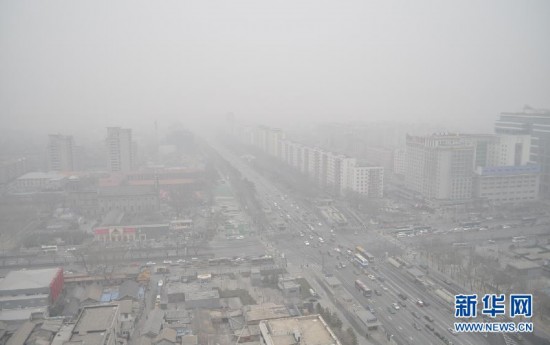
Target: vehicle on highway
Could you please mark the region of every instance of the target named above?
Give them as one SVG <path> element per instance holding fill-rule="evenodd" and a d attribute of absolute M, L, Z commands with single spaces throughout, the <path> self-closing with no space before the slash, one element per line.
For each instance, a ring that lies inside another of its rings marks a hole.
<path fill-rule="evenodd" d="M 452 328 L 448 328 L 448 330 L 452 335 L 457 336 L 457 335 L 456 331 Z"/>
<path fill-rule="evenodd" d="M 415 322 L 413 322 L 413 326 L 416 330 L 420 331 L 421 329 L 421 327 Z"/>
<path fill-rule="evenodd" d="M 382 294 L 379 290 L 375 289 L 374 288 L 374 292 L 377 296 L 381 296 Z"/>
<path fill-rule="evenodd" d="M 353 259 L 354 263 L 360 267 L 364 267 L 363 268 L 368 266 L 368 260 L 358 253 L 355 253 Z"/>
<path fill-rule="evenodd" d="M 385 285 L 381 285 L 382 290 L 387 291 L 388 289 Z"/>
<path fill-rule="evenodd" d="M 164 284 L 163 280 L 161 280 L 163 279 L 159 280 L 157 285 L 159 286 L 157 287 L 162 287 Z"/>
<path fill-rule="evenodd" d="M 427 315 L 424 315 L 424 319 L 425 319 L 430 322 L 433 322 L 434 320 L 431 316 Z"/>
<path fill-rule="evenodd" d="M 309 241 L 305 241 L 304 243 L 307 247 L 308 246 L 310 245 Z"/>
<path fill-rule="evenodd" d="M 57 252 L 58 250 L 58 246 L 56 245 L 43 245 L 42 244 L 41 249 L 43 253 Z"/>
<path fill-rule="evenodd" d="M 363 295 L 363 296 L 368 297 L 372 296 L 372 291 L 365 283 L 358 279 L 356 280 L 355 281 L 355 285 L 356 289 L 360 291 Z"/>
<path fill-rule="evenodd" d="M 374 275 L 370 274 L 369 273 L 368 278 L 371 280 L 376 280 L 376 277 Z"/>
<path fill-rule="evenodd" d="M 405 294 L 401 293 L 398 294 L 398 295 L 402 300 L 406 300 L 408 298 Z"/>
<path fill-rule="evenodd" d="M 164 259 L 163 264 L 172 264 L 172 261 L 170 260 L 165 260 Z"/>
<path fill-rule="evenodd" d="M 411 313 L 415 318 L 419 319 L 421 317 L 414 311 L 411 312 Z"/>
<path fill-rule="evenodd" d="M 434 329 L 434 328 L 431 324 L 427 323 L 426 322 L 425 327 L 431 331 L 435 330 Z"/>
<path fill-rule="evenodd" d="M 423 307 L 424 306 L 424 302 L 421 300 L 417 300 L 416 303 L 419 307 Z"/>
<path fill-rule="evenodd" d="M 400 308 L 399 304 L 397 303 L 392 303 L 392 305 L 395 310 L 399 310 Z"/>
<path fill-rule="evenodd" d="M 156 265 L 156 263 L 151 261 L 150 261 L 146 263 L 146 266 L 152 266 Z"/>
<path fill-rule="evenodd" d="M 398 304 L 402 307 L 407 307 L 405 303 L 402 301 L 398 301 Z"/>
<path fill-rule="evenodd" d="M 392 313 L 390 314 L 395 314 L 396 312 L 392 307 L 388 306 L 387 308 L 388 312 Z"/>
<path fill-rule="evenodd" d="M 519 243 L 524 242 L 528 239 L 524 236 L 516 236 L 512 238 L 512 243 Z"/>
<path fill-rule="evenodd" d="M 366 251 L 363 247 L 359 246 L 356 246 L 356 252 L 357 252 L 366 259 L 370 262 L 374 262 L 375 258 L 373 255 Z"/>

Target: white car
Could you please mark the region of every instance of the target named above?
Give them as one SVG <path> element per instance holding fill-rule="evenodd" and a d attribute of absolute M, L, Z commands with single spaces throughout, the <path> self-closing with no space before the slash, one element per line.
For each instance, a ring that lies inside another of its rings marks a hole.
<path fill-rule="evenodd" d="M 307 246 L 308 246 L 311 244 L 307 241 L 306 241 L 303 243 Z"/>
<path fill-rule="evenodd" d="M 399 303 L 392 303 L 392 305 L 395 310 L 399 310 L 400 308 L 398 304 Z"/>
<path fill-rule="evenodd" d="M 170 260 L 165 260 L 164 259 L 163 264 L 172 264 L 172 261 Z"/>
<path fill-rule="evenodd" d="M 156 263 L 151 261 L 150 261 L 146 263 L 146 266 L 152 266 L 156 265 Z"/>
<path fill-rule="evenodd" d="M 318 225 L 321 226 L 323 225 L 322 222 L 319 222 Z"/>
<path fill-rule="evenodd" d="M 162 287 L 163 285 L 163 280 L 159 280 L 158 283 L 158 287 Z"/>
<path fill-rule="evenodd" d="M 340 253 L 342 251 L 338 248 L 334 248 L 334 250 L 338 253 Z"/>
<path fill-rule="evenodd" d="M 376 277 L 374 275 L 370 274 L 367 276 L 367 277 L 372 280 L 376 280 Z"/>

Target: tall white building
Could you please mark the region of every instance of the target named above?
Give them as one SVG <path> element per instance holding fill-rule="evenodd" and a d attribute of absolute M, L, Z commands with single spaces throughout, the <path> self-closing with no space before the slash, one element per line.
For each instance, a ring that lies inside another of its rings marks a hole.
<path fill-rule="evenodd" d="M 531 135 L 530 160 L 541 167 L 540 188 L 543 195 L 550 198 L 550 110 L 546 109 L 534 109 L 526 105 L 523 110 L 519 112 L 507 112 L 501 113 L 499 118 L 495 124 L 495 133 L 500 134 Z"/>
<path fill-rule="evenodd" d="M 107 137 L 106 142 L 108 154 L 108 158 L 110 171 L 115 172 L 121 171 L 122 172 L 131 171 L 134 166 L 134 145 L 132 142 L 132 130 L 118 127 L 107 127 Z"/>
<path fill-rule="evenodd" d="M 49 140 L 47 149 L 48 153 L 48 169 L 52 171 L 71 171 L 75 170 L 75 147 L 73 137 L 57 134 L 49 135 Z"/>
<path fill-rule="evenodd" d="M 384 167 L 360 166 L 356 166 L 351 169 L 351 177 L 348 189 L 371 198 L 382 198 L 384 194 Z"/>
<path fill-rule="evenodd" d="M 466 200 L 472 198 L 472 186 L 474 151 L 474 146 L 459 135 L 433 135 L 431 136 L 407 136 L 406 151 L 407 158 L 405 181 L 406 187 L 421 194 L 426 198 L 440 200 Z"/>

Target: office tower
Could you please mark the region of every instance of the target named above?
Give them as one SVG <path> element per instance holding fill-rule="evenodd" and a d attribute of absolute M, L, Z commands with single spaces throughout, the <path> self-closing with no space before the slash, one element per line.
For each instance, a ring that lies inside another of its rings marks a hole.
<path fill-rule="evenodd" d="M 54 171 L 71 171 L 75 169 L 75 156 L 74 152 L 75 148 L 74 141 L 72 136 L 68 136 L 57 134 L 49 135 L 48 150 L 48 169 Z"/>
<path fill-rule="evenodd" d="M 527 106 L 520 112 L 504 112 L 500 114 L 500 118 L 495 122 L 495 133 L 500 134 L 531 135 L 530 160 L 536 163 L 541 167 L 540 190 L 545 197 L 550 197 L 550 110 L 533 109 Z"/>
<path fill-rule="evenodd" d="M 134 150 L 134 145 L 132 142 L 132 130 L 118 127 L 107 127 L 107 137 L 106 141 L 108 154 L 109 166 L 111 172 L 125 172 L 133 170 Z"/>
<path fill-rule="evenodd" d="M 426 198 L 440 200 L 469 200 L 472 196 L 472 184 L 474 153 L 474 146 L 458 135 L 441 134 L 429 136 L 407 136 L 406 147 L 406 168 L 405 181 L 407 188 L 421 194 Z"/>

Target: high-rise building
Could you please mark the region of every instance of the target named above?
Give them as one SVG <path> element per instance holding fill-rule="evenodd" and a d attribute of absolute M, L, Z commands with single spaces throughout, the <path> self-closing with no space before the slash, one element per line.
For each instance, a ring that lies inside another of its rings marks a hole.
<path fill-rule="evenodd" d="M 465 140 L 473 145 L 475 149 L 475 153 L 473 165 L 474 169 L 478 167 L 513 166 L 517 166 L 524 165 L 530 162 L 530 151 L 531 137 L 527 135 L 497 134 L 469 134 L 467 135 L 462 135 Z"/>
<path fill-rule="evenodd" d="M 474 146 L 459 135 L 451 135 L 444 134 L 428 136 L 407 136 L 406 149 L 406 166 L 405 183 L 408 188 L 421 194 L 427 199 L 444 200 L 469 200 L 472 196 L 472 186 L 474 151 Z"/>
<path fill-rule="evenodd" d="M 106 141 L 108 156 L 108 160 L 110 171 L 115 172 L 119 171 L 124 172 L 133 170 L 134 160 L 134 145 L 132 141 L 132 130 L 118 127 L 107 127 L 107 137 Z"/>
<path fill-rule="evenodd" d="M 48 169 L 54 171 L 70 171 L 75 170 L 75 147 L 73 137 L 57 134 L 49 135 L 48 150 Z"/>
<path fill-rule="evenodd" d="M 544 110 L 534 109 L 527 106 L 520 112 L 504 112 L 500 114 L 500 118 L 495 122 L 495 133 L 500 134 L 531 135 L 530 161 L 539 164 L 541 168 L 540 188 L 543 195 L 549 198 L 550 194 L 550 110 Z"/>

